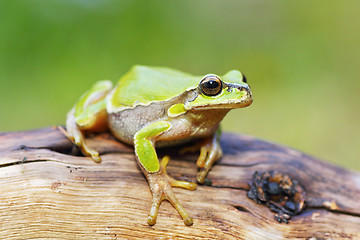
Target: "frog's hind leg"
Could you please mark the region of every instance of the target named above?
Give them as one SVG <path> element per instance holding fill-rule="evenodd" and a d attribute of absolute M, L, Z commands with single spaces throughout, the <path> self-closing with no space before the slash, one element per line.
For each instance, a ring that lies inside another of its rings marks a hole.
<path fill-rule="evenodd" d="M 74 109 L 73 109 L 68 113 L 67 117 L 66 126 L 66 131 L 65 135 L 75 144 L 79 147 L 81 151 L 85 156 L 89 156 L 96 162 L 101 162 L 101 159 L 98 152 L 88 147 L 85 141 L 84 133 L 81 131 L 75 121 L 74 113 Z"/>
<path fill-rule="evenodd" d="M 82 96 L 78 102 L 70 111 L 67 116 L 66 125 L 67 131 L 66 136 L 78 146 L 83 154 L 87 156 L 91 156 L 95 162 L 100 162 L 101 160 L 98 152 L 88 147 L 85 142 L 84 132 L 92 132 L 103 131 L 107 129 L 106 95 L 110 92 L 112 87 L 112 83 L 107 80 L 96 83 L 96 84 L 87 92 Z"/>

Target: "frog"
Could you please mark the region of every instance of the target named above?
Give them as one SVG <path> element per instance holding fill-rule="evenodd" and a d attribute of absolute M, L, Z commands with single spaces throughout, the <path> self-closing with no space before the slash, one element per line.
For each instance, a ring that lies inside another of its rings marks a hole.
<path fill-rule="evenodd" d="M 197 183 L 203 184 L 214 163 L 221 158 L 223 154 L 220 143 L 220 122 L 230 110 L 249 106 L 253 101 L 252 92 L 244 75 L 239 70 L 232 70 L 221 76 L 212 73 L 198 76 L 170 68 L 136 65 L 123 75 L 115 86 L 108 80 L 103 80 L 94 84 L 89 91 L 83 94 L 75 105 L 68 113 L 66 119 L 66 135 L 81 151 L 84 155 L 90 157 L 96 162 L 102 162 L 99 152 L 89 147 L 85 141 L 87 134 L 108 131 L 119 141 L 134 147 L 135 158 L 148 183 L 152 197 L 151 205 L 147 220 L 150 226 L 155 225 L 161 201 L 166 200 L 177 210 L 185 225 L 189 226 L 193 224 L 193 219 L 176 197 L 172 187 L 178 187 L 193 190 L 197 189 L 197 184 L 192 182 L 176 180 L 168 174 L 166 170 L 170 157 L 165 155 L 160 161 L 156 150 L 162 147 L 182 145 L 188 143 L 192 144 L 182 150 L 200 152 L 196 164 L 199 170 L 196 176 Z"/>

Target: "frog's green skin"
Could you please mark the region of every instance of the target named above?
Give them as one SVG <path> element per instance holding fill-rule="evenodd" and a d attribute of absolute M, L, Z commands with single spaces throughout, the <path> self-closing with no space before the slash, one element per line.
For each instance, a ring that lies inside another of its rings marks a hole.
<path fill-rule="evenodd" d="M 200 169 L 196 181 L 203 183 L 214 162 L 222 156 L 222 152 L 219 142 L 219 123 L 230 109 L 245 107 L 252 103 L 252 94 L 243 76 L 239 71 L 233 70 L 220 77 L 213 74 L 202 76 L 195 76 L 168 68 L 158 67 L 135 66 L 120 79 L 117 85 L 113 89 L 111 82 L 106 80 L 96 83 L 88 92 L 83 95 L 75 106 L 68 114 L 66 123 L 68 135 L 80 148 L 84 154 L 90 156 L 96 161 L 100 161 L 99 153 L 84 144 L 84 132 L 93 131 L 102 131 L 109 128 L 114 136 L 123 142 L 134 145 L 136 158 L 142 170 L 148 181 L 153 197 L 153 202 L 148 219 L 148 223 L 153 226 L 156 222 L 157 212 L 162 200 L 167 199 L 178 210 L 186 225 L 192 225 L 192 219 L 179 203 L 174 194 L 171 187 L 181 187 L 192 190 L 196 189 L 196 184 L 182 181 L 178 181 L 167 175 L 166 168 L 169 158 L 165 156 L 160 164 L 154 146 L 176 145 L 188 141 L 198 139 L 198 144 L 187 150 L 200 149 L 200 155 L 196 163 Z"/>

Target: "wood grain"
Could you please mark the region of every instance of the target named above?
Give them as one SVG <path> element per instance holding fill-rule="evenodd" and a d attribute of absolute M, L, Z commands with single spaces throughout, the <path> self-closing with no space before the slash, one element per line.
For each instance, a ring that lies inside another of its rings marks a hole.
<path fill-rule="evenodd" d="M 185 226 L 176 211 L 168 202 L 163 202 L 160 208 L 156 226 L 149 227 L 146 221 L 151 202 L 151 197 L 147 183 L 135 161 L 132 148 L 115 141 L 108 133 L 94 136 L 88 140 L 89 144 L 103 153 L 103 161 L 99 165 L 81 155 L 57 128 L 45 128 L 24 132 L 0 133 L 0 239 L 187 239 L 360 239 L 360 174 L 320 161 L 298 151 L 243 135 L 224 134 L 222 141 L 224 156 L 220 162 L 214 166 L 208 177 L 212 186 L 200 186 L 194 191 L 175 189 L 178 198 L 194 219 L 194 225 L 190 227 Z M 306 191 L 307 197 L 307 207 L 301 214 L 292 218 L 289 224 L 279 223 L 274 219 L 274 214 L 264 205 L 257 204 L 246 196 L 254 171 L 263 172 L 275 170 L 288 175 L 299 181 Z M 159 155 L 169 154 L 172 158 L 168 167 L 169 174 L 178 179 L 194 181 L 197 171 L 195 162 L 197 154 L 178 155 L 176 148 L 160 150 Z"/>

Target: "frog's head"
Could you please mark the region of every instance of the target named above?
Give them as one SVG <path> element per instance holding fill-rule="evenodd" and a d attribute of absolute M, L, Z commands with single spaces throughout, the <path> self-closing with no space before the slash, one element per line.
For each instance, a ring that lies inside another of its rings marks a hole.
<path fill-rule="evenodd" d="M 214 74 L 209 74 L 204 76 L 200 81 L 197 88 L 190 91 L 184 104 L 185 109 L 188 110 L 192 109 L 196 110 L 207 109 L 227 109 L 240 108 L 245 107 L 251 104 L 253 100 L 251 91 L 249 85 L 247 84 L 246 77 L 236 70 L 232 70 L 225 74 L 224 76 L 220 77 Z"/>

